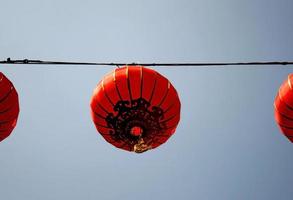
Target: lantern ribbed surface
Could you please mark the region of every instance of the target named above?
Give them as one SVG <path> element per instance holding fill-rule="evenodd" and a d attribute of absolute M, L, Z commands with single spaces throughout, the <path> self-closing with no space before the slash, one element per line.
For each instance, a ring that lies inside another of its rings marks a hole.
<path fill-rule="evenodd" d="M 16 125 L 19 112 L 19 108 L 18 95 L 16 90 L 13 85 L 4 74 L 0 72 L 0 141 L 1 141 L 8 137 L 11 133 Z"/>
<path fill-rule="evenodd" d="M 285 136 L 292 142 L 293 142 L 293 74 L 289 74 L 287 78 L 280 87 L 275 99 L 274 105 L 275 109 L 275 119 L 280 129 Z"/>
<path fill-rule="evenodd" d="M 92 118 L 97 130 L 105 139 L 108 142 L 119 148 L 129 151 L 133 151 L 140 153 L 150 149 L 153 149 L 166 142 L 175 131 L 180 119 L 180 101 L 177 92 L 168 79 L 157 72 L 151 69 L 140 66 L 126 66 L 121 68 L 118 68 L 104 77 L 97 86 L 94 91 L 90 102 Z"/>

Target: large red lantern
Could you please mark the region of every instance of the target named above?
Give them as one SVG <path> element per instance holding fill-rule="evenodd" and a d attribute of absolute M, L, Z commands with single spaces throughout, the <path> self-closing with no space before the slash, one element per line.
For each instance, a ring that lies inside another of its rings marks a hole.
<path fill-rule="evenodd" d="M 0 142 L 9 136 L 16 125 L 19 112 L 19 108 L 18 95 L 16 90 L 11 82 L 5 77 L 3 73 L 0 72 Z"/>
<path fill-rule="evenodd" d="M 275 99 L 274 105 L 275 109 L 275 117 L 277 124 L 278 122 L 279 127 L 284 135 L 292 142 L 293 142 L 293 74 L 289 74 L 288 77 L 281 86 Z"/>
<path fill-rule="evenodd" d="M 92 118 L 98 131 L 103 136 L 105 140 L 117 147 L 129 151 L 133 151 L 139 153 L 155 148 L 167 141 L 170 136 L 174 133 L 180 119 L 180 101 L 176 90 L 168 80 L 156 71 L 140 66 L 127 66 L 122 68 L 118 68 L 103 78 L 95 89 L 90 103 Z"/>

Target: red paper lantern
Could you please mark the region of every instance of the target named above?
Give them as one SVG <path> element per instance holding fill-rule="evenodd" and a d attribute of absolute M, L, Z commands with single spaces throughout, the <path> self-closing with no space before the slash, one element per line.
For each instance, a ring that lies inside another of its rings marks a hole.
<path fill-rule="evenodd" d="M 117 147 L 129 151 L 133 151 L 140 153 L 157 147 L 167 141 L 170 136 L 174 133 L 180 119 L 180 101 L 176 90 L 168 80 L 156 71 L 140 66 L 127 66 L 122 68 L 118 68 L 109 74 L 105 76 L 95 89 L 90 103 L 92 118 L 98 131 L 103 136 L 105 140 Z"/>
<path fill-rule="evenodd" d="M 288 77 L 281 86 L 275 99 L 274 105 L 275 109 L 275 118 L 278 125 L 284 135 L 292 142 L 293 142 L 293 74 L 289 74 Z"/>
<path fill-rule="evenodd" d="M 19 108 L 18 95 L 16 90 L 11 82 L 5 77 L 3 73 L 0 72 L 0 142 L 9 136 L 16 125 L 19 112 Z"/>

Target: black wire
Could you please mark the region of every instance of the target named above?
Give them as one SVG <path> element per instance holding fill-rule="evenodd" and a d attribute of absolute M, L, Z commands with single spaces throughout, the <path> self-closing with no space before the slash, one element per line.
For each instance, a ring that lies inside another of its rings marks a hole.
<path fill-rule="evenodd" d="M 132 66 L 130 65 L 151 66 L 170 66 L 174 67 L 185 66 L 195 67 L 206 66 L 239 66 L 260 65 L 293 65 L 293 61 L 282 61 L 260 62 L 221 62 L 199 63 L 108 63 L 100 62 L 102 63 L 92 62 L 77 62 L 57 61 L 53 61 L 31 60 L 27 59 L 19 60 L 13 60 L 9 58 L 7 58 L 7 60 L 0 61 L 0 64 L 19 64 L 40 65 L 84 65 L 105 66 L 121 66 L 125 65 Z"/>

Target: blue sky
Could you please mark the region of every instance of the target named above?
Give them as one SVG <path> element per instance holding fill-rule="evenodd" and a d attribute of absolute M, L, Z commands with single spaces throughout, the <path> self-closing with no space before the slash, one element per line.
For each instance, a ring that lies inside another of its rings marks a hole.
<path fill-rule="evenodd" d="M 167 143 L 156 149 L 139 155 L 116 149 L 106 142 L 96 131 L 90 117 L 89 101 L 95 86 L 104 75 L 114 68 L 109 67 L 31 66 L 11 65 L 7 66 L 1 65 L 1 70 L 14 84 L 19 94 L 21 110 L 17 126 L 11 136 L 0 144 L 0 187 L 1 199 L 9 200 L 24 199 L 33 200 L 74 199 L 147 199 L 221 199 L 226 200 L 269 199 L 291 200 L 293 193 L 292 157 L 293 145 L 280 132 L 274 120 L 273 103 L 277 90 L 282 82 L 291 71 L 291 67 L 271 67 L 175 68 L 154 68 L 170 79 L 180 95 L 182 107 L 180 124 L 176 132 Z M 24 58 L 53 60 L 119 62 L 203 62 L 292 60 L 293 48 L 293 2 L 289 0 L 177 0 L 156 0 L 92 1 L 88 0 L 78 1 L 2 0 L 0 16 L 0 54 L 2 59 L 10 58 Z"/>

